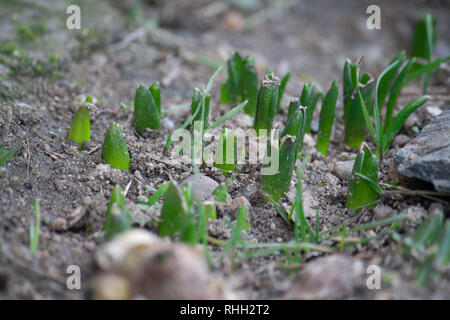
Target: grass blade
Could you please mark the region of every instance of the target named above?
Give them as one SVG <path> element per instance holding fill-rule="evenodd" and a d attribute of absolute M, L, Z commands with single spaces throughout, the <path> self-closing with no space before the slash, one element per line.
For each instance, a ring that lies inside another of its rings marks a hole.
<path fill-rule="evenodd" d="M 244 109 L 248 102 L 248 99 L 237 106 L 233 108 L 207 128 L 207 130 L 211 130 L 216 128 L 226 121 L 238 114 L 242 109 Z"/>
<path fill-rule="evenodd" d="M 385 116 L 384 129 L 386 130 L 387 127 L 390 126 L 393 116 L 394 111 L 396 104 L 397 99 L 400 92 L 404 85 L 405 78 L 410 71 L 415 61 L 415 58 L 411 58 L 404 67 L 394 82 L 389 95 Z"/>
<path fill-rule="evenodd" d="M 334 80 L 331 85 L 331 86 L 326 95 L 323 102 L 319 120 L 319 126 L 318 137 L 316 147 L 317 150 L 322 153 L 323 156 L 326 156 L 333 123 L 334 120 L 335 108 L 338 96 L 339 89 L 337 84 L 337 80 Z"/>
<path fill-rule="evenodd" d="M 12 149 L 5 153 L 4 154 L 5 145 L 3 145 L 0 149 L 0 166 L 1 166 L 5 163 L 10 160 L 19 149 L 20 148 L 23 141 L 27 136 L 27 134 L 25 134 L 25 135 L 21 137 L 19 141 Z"/>
<path fill-rule="evenodd" d="M 411 102 L 401 110 L 393 120 L 390 126 L 386 128 L 386 131 L 384 135 L 384 141 L 382 147 L 384 153 L 389 147 L 393 139 L 403 126 L 406 120 L 412 112 L 413 112 L 431 98 L 428 96 L 423 96 L 416 99 Z"/>

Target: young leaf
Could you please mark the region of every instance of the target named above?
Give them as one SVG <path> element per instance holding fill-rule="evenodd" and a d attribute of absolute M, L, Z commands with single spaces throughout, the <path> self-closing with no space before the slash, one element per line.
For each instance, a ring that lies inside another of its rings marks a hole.
<path fill-rule="evenodd" d="M 315 86 L 312 84 L 308 83 L 304 85 L 301 96 L 300 100 L 302 106 L 306 107 L 306 125 L 305 130 L 306 133 L 310 133 L 310 127 L 313 115 L 317 102 L 320 97 L 320 94 L 315 91 Z"/>
<path fill-rule="evenodd" d="M 89 111 L 88 107 L 84 104 L 82 104 L 74 115 L 70 129 L 68 133 L 67 139 L 77 142 L 81 151 L 83 141 L 90 141 L 90 124 Z"/>
<path fill-rule="evenodd" d="M 288 135 L 295 137 L 295 156 L 302 150 L 303 141 L 305 133 L 306 127 L 306 121 L 307 113 L 306 108 L 300 106 L 295 111 L 289 119 L 280 136 L 280 139 Z"/>
<path fill-rule="evenodd" d="M 300 99 L 298 98 L 291 98 L 288 106 L 288 110 L 287 119 L 291 118 L 292 114 L 301 106 Z"/>
<path fill-rule="evenodd" d="M 135 95 L 134 106 L 134 120 L 137 133 L 142 136 L 145 132 L 147 128 L 152 129 L 161 129 L 161 115 L 160 108 L 157 104 L 150 90 L 145 87 L 141 85 L 137 90 Z M 155 91 L 156 89 L 152 89 Z"/>
<path fill-rule="evenodd" d="M 219 67 L 215 72 L 210 78 L 205 88 L 203 93 L 205 96 L 209 96 L 210 91 L 212 87 L 213 83 L 215 79 L 222 69 L 222 67 Z"/>
<path fill-rule="evenodd" d="M 439 249 L 436 258 L 436 263 L 438 267 L 443 267 L 449 264 L 450 262 L 450 222 L 448 219 L 445 223 L 445 224 L 441 230 L 440 242 L 439 243 Z"/>
<path fill-rule="evenodd" d="M 275 201 L 284 196 L 284 195 L 289 189 L 293 173 L 296 158 L 295 147 L 295 137 L 287 135 L 280 139 L 280 143 L 279 150 L 275 148 L 272 148 L 271 152 L 278 152 L 279 165 L 278 173 L 271 175 L 261 175 L 261 183 L 264 191 L 265 191 L 272 195 L 272 196 Z"/>
<path fill-rule="evenodd" d="M 436 35 L 435 28 L 436 22 L 429 13 L 425 13 L 416 25 L 412 45 L 411 52 L 411 56 L 425 59 L 429 64 L 430 64 L 433 53 L 436 40 Z M 423 91 L 425 95 L 425 93 L 428 86 L 430 75 L 431 70 L 426 72 L 424 79 L 423 87 Z M 413 65 L 413 70 L 416 70 L 420 66 L 417 64 Z"/>
<path fill-rule="evenodd" d="M 166 182 L 157 189 L 154 193 L 148 200 L 147 205 L 150 206 L 154 205 L 168 189 L 170 185 L 170 182 Z"/>
<path fill-rule="evenodd" d="M 23 141 L 26 137 L 27 135 L 25 134 L 13 148 L 7 152 L 4 152 L 5 146 L 4 144 L 1 148 L 0 146 L 0 166 L 1 166 L 5 163 L 11 159 L 21 146 L 21 145 Z"/>
<path fill-rule="evenodd" d="M 373 79 L 369 74 L 365 74 L 358 80 L 359 75 L 356 66 L 352 64 L 351 69 L 352 73 L 351 80 L 347 80 L 345 69 L 344 72 L 344 110 L 345 132 L 344 140 L 347 145 L 353 148 L 359 147 L 364 140 L 366 135 L 366 126 L 360 97 L 353 94 L 356 86 L 359 86 L 359 90 L 363 101 L 369 113 L 372 109 L 371 101 L 372 97 Z M 353 85 L 355 83 L 353 87 L 348 88 L 349 85 Z"/>
<path fill-rule="evenodd" d="M 265 129 L 268 133 L 272 128 L 272 126 L 276 111 L 278 100 L 279 87 L 280 83 L 278 79 L 273 76 L 272 72 L 268 69 L 266 72 L 266 75 L 260 86 L 258 94 L 257 105 L 256 113 L 254 123 L 254 129 L 256 130 L 256 134 L 259 135 L 261 129 Z"/>
<path fill-rule="evenodd" d="M 389 126 L 392 120 L 394 111 L 396 104 L 397 99 L 400 92 L 403 87 L 403 84 L 408 73 L 410 72 L 411 68 L 415 61 L 415 58 L 411 58 L 403 68 L 400 73 L 397 77 L 393 84 L 390 92 L 386 110 L 384 126 L 384 131 Z"/>
<path fill-rule="evenodd" d="M 450 55 L 443 58 L 439 59 L 438 59 L 422 67 L 421 67 L 414 71 L 411 71 L 410 76 L 409 74 L 406 80 L 405 82 L 404 80 L 403 86 L 407 85 L 410 82 L 424 73 L 429 71 L 435 68 L 441 64 L 449 60 L 450 60 Z"/>
<path fill-rule="evenodd" d="M 379 112 L 381 112 L 382 107 L 384 103 L 386 97 L 391 86 L 391 84 L 397 73 L 397 72 L 406 58 L 403 51 L 393 59 L 393 60 L 382 72 L 378 78 L 376 83 L 375 90 L 375 104 L 378 108 Z"/>
<path fill-rule="evenodd" d="M 373 184 L 378 184 L 377 176 L 378 172 L 378 160 L 371 152 L 365 143 L 363 143 L 354 164 L 352 172 L 352 178 L 348 190 L 346 202 L 346 208 L 358 210 L 365 206 L 371 208 L 375 206 L 375 202 L 377 198 L 377 192 L 366 180 L 361 178 L 361 175 L 365 176 L 373 182 Z"/>
<path fill-rule="evenodd" d="M 152 96 L 156 104 L 158 110 L 161 116 L 161 87 L 159 81 L 155 81 L 150 87 L 149 89 Z"/>
<path fill-rule="evenodd" d="M 103 145 L 102 152 L 102 158 L 106 163 L 111 165 L 111 167 L 116 168 L 122 170 L 129 170 L 130 158 L 126 143 L 123 136 L 121 128 L 119 124 L 111 123 L 109 128 L 106 133 Z"/>
<path fill-rule="evenodd" d="M 334 80 L 323 101 L 319 121 L 319 126 L 318 137 L 316 147 L 317 150 L 322 153 L 323 156 L 326 156 L 333 123 L 334 119 L 335 108 L 338 96 L 339 89 L 337 84 L 337 80 Z"/>
<path fill-rule="evenodd" d="M 114 236 L 131 228 L 132 224 L 131 214 L 125 206 L 125 199 L 123 194 L 119 185 L 116 185 L 113 190 L 107 209 L 106 213 L 106 217 L 104 225 L 104 228 L 106 239 L 110 239 L 114 237 Z"/>
<path fill-rule="evenodd" d="M 183 194 L 178 186 L 172 181 L 168 188 L 164 202 L 161 211 L 161 221 L 159 227 L 158 234 L 163 237 L 166 236 L 173 236 L 177 232 L 179 232 L 185 215 L 188 210 L 186 200 Z"/>
<path fill-rule="evenodd" d="M 210 96 L 208 95 L 204 96 L 199 89 L 195 88 L 192 96 L 191 111 L 192 115 L 196 115 L 193 117 L 193 121 L 202 121 L 203 126 L 203 130 L 205 130 L 208 126 L 209 112 L 209 108 Z"/>
<path fill-rule="evenodd" d="M 406 120 L 412 112 L 413 112 L 431 98 L 428 96 L 423 96 L 416 99 L 411 102 L 402 109 L 393 120 L 391 124 L 385 129 L 384 139 L 382 147 L 384 153 L 388 149 L 391 143 L 395 136 L 400 130 L 403 126 Z"/>
<path fill-rule="evenodd" d="M 288 82 L 292 73 L 288 72 L 282 77 L 280 84 L 278 98 L 277 109 L 277 113 L 279 112 L 280 106 L 285 89 Z"/>
<path fill-rule="evenodd" d="M 235 171 L 236 167 L 237 157 L 237 142 L 236 138 L 233 134 L 229 132 L 227 128 L 224 128 L 221 136 L 218 143 L 215 156 L 214 167 L 218 168 L 224 171 L 224 176 L 228 176 L 230 172 Z"/>
<path fill-rule="evenodd" d="M 39 243 L 40 230 L 41 216 L 39 200 L 35 199 L 33 205 L 32 203 L 32 208 L 35 212 L 35 217 L 33 221 L 30 225 L 29 234 L 29 249 L 32 254 L 36 253 L 38 249 Z"/>

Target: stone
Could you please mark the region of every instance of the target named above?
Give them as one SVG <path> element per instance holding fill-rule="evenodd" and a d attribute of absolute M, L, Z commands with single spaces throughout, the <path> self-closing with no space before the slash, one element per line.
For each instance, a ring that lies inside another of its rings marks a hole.
<path fill-rule="evenodd" d="M 432 182 L 436 190 L 442 192 L 450 192 L 450 110 L 446 110 L 431 120 L 415 138 L 409 142 L 406 146 L 399 150 L 395 156 L 394 161 L 395 166 L 399 173 L 405 176 Z"/>
<path fill-rule="evenodd" d="M 381 220 L 386 219 L 394 215 L 394 210 L 389 206 L 383 205 L 379 205 L 373 209 L 374 219 L 377 220 Z"/>
<path fill-rule="evenodd" d="M 51 221 L 50 226 L 52 230 L 57 231 L 63 231 L 67 229 L 67 220 L 59 217 Z"/>
<path fill-rule="evenodd" d="M 293 282 L 292 286 L 288 292 L 287 299 L 334 299 L 350 295 L 354 289 L 365 277 L 362 261 L 353 258 L 338 254 L 328 256 L 319 258 L 307 264 L 297 280 Z"/>
<path fill-rule="evenodd" d="M 402 134 L 398 134 L 393 140 L 393 146 L 396 147 L 402 147 L 406 145 L 410 140 L 410 137 L 406 135 Z"/>
<path fill-rule="evenodd" d="M 204 200 L 211 196 L 216 187 L 219 185 L 216 181 L 208 177 L 203 175 L 199 175 L 197 180 L 195 176 L 191 175 L 182 181 L 181 186 L 188 184 L 186 183 L 191 183 L 193 190 L 193 191 L 195 198 L 199 197 L 203 200 Z"/>
<path fill-rule="evenodd" d="M 344 180 L 349 180 L 351 177 L 351 175 L 354 163 L 354 160 L 349 160 L 347 161 L 339 161 L 334 164 L 333 172 L 341 179 Z"/>

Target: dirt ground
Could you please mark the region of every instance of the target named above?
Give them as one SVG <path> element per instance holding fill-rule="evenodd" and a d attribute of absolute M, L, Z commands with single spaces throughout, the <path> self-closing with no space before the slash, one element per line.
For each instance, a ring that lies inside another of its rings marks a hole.
<path fill-rule="evenodd" d="M 276 123 L 285 123 L 288 98 L 298 96 L 305 81 L 299 74 L 308 74 L 326 90 L 334 79 L 341 81 L 344 61 L 364 56 L 363 69 L 376 76 L 401 49 L 409 50 L 414 24 L 426 10 L 437 18 L 438 36 L 435 53 L 439 58 L 450 53 L 450 9 L 444 1 L 377 1 L 382 13 L 381 30 L 369 30 L 366 25 L 368 1 L 279 1 L 260 4 L 257 8 L 244 9 L 228 1 L 142 1 L 141 7 L 147 18 L 144 22 L 127 14 L 128 1 L 76 1 L 81 6 L 82 30 L 68 30 L 65 26 L 67 1 L 20 1 L 0 0 L 0 71 L 9 71 L 0 80 L 0 143 L 10 149 L 24 133 L 28 134 L 24 144 L 13 158 L 0 168 L 0 299 L 82 299 L 88 296 L 89 281 L 95 272 L 93 255 L 105 241 L 102 229 L 107 203 L 114 185 L 119 184 L 123 189 L 132 181 L 126 199 L 138 226 L 154 230 L 155 212 L 142 210 L 136 204 L 139 196 L 148 194 L 144 186 L 158 187 L 170 179 L 180 181 L 192 174 L 192 166 L 166 158 L 162 152 L 168 134 L 183 123 L 189 115 L 189 107 L 170 113 L 163 119 L 163 128 L 145 140 L 135 134 L 132 112 L 119 106 L 120 102 L 130 105 L 138 86 L 158 80 L 162 83 L 162 107 L 167 109 L 189 102 L 193 88 L 203 86 L 220 63 L 234 50 L 254 56 L 260 75 L 268 66 L 279 76 L 290 70 L 292 74 Z M 321 231 L 345 222 L 349 227 L 375 220 L 376 210 L 365 210 L 357 215 L 344 208 L 348 180 L 336 173 L 334 163 L 356 158 L 356 152 L 343 145 L 343 122 L 338 120 L 335 124 L 327 158 L 312 150 L 303 178 L 305 206 L 312 210 L 319 209 Z M 370 264 L 380 265 L 394 280 L 383 284 L 383 290 L 368 290 L 361 286 L 341 298 L 378 299 L 450 298 L 450 280 L 448 272 L 433 276 L 426 287 L 414 285 L 413 262 L 397 254 L 397 244 L 388 235 L 368 243 L 345 249 L 343 253 Z M 243 298 L 284 298 L 296 275 L 276 267 L 283 254 L 248 260 L 230 275 L 224 275 L 218 269 L 211 271 L 225 280 Z M 245 166 L 228 191 L 232 199 L 244 195 L 251 203 L 251 229 L 248 238 L 256 242 L 281 242 L 293 240 L 293 233 L 271 204 L 264 201 L 259 193 L 259 177 L 257 167 Z M 429 90 L 432 100 L 415 112 L 401 133 L 405 139 L 395 143 L 385 157 L 380 181 L 391 184 L 397 175 L 393 166 L 393 156 L 400 146 L 417 134 L 415 127 L 422 128 L 432 116 L 425 107 L 432 105 L 447 110 L 450 99 L 449 75 L 443 72 L 433 77 Z M 401 229 L 402 234 L 409 234 L 422 222 L 436 202 L 419 196 L 386 193 L 376 204 L 392 215 L 407 213 L 412 217 Z M 101 158 L 101 146 L 106 129 L 112 121 L 121 124 L 131 157 L 130 171 L 107 168 Z M 65 139 L 74 113 L 86 95 L 94 96 L 100 111 L 91 118 L 91 141 L 84 152 Z M 42 220 L 38 253 L 29 253 L 29 226 L 35 212 L 29 207 L 37 197 L 40 201 Z M 57 231 L 53 222 L 59 217 L 70 222 L 70 215 L 79 207 L 88 212 L 88 228 Z M 227 78 L 223 72 L 212 88 L 211 119 L 217 119 L 231 107 L 219 104 L 220 84 Z M 82 290 L 69 290 L 66 286 L 66 267 L 77 264 L 82 270 Z M 398 104 L 402 105 L 421 94 L 421 88 L 415 84 L 405 88 Z M 226 123 L 228 127 L 250 128 L 253 123 L 240 114 Z M 430 185 L 400 177 L 400 184 L 415 189 L 433 189 Z M 219 182 L 225 181 L 221 171 L 207 166 L 201 173 Z M 289 209 L 295 196 L 295 177 L 290 191 L 282 203 Z M 322 253 L 303 255 L 300 268 L 304 268 Z M 33 40 L 16 30 L 23 25 L 32 25 Z M 344 117 L 341 92 L 337 107 L 337 119 Z M 439 198 L 447 215 L 449 211 L 448 198 Z M 380 230 L 368 230 L 356 235 L 363 238 Z M 9 45 L 20 51 L 20 58 L 7 50 Z M 46 30 L 37 33 L 42 24 Z M 150 25 L 155 22 L 159 23 L 159 28 Z"/>

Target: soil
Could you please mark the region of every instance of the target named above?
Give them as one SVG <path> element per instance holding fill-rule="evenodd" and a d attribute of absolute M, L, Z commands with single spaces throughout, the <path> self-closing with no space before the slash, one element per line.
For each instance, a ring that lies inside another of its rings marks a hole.
<path fill-rule="evenodd" d="M 435 54 L 439 57 L 446 56 L 450 50 L 450 10 L 443 1 L 380 2 L 383 28 L 370 31 L 366 26 L 368 1 L 291 1 L 272 2 L 253 9 L 244 9 L 225 1 L 195 1 L 142 1 L 142 12 L 149 18 L 144 22 L 126 22 L 128 1 L 79 1 L 82 14 L 82 30 L 68 30 L 65 26 L 67 2 L 35 1 L 4 1 L 0 3 L 0 40 L 4 49 L 7 42 L 16 44 L 24 58 L 20 59 L 2 49 L 0 55 L 0 71 L 6 67 L 10 73 L 0 79 L 0 142 L 8 151 L 27 132 L 27 137 L 16 155 L 0 169 L 0 299 L 82 299 L 88 296 L 89 281 L 96 272 L 93 260 L 94 253 L 105 241 L 102 229 L 108 200 L 116 183 L 124 189 L 131 182 L 126 198 L 137 225 L 154 231 L 158 213 L 153 210 L 143 210 L 137 204 L 139 195 L 147 195 L 146 186 L 158 187 L 170 179 L 180 181 L 192 174 L 191 165 L 165 157 L 163 151 L 167 135 L 187 119 L 191 109 L 185 108 L 169 113 L 163 121 L 163 127 L 144 140 L 135 134 L 132 112 L 120 106 L 121 101 L 129 106 L 139 85 L 159 80 L 162 85 L 163 109 L 189 103 L 194 87 L 202 88 L 215 70 L 199 59 L 222 62 L 233 50 L 254 56 L 260 75 L 268 66 L 279 76 L 290 70 L 292 74 L 276 123 L 285 123 L 288 98 L 298 96 L 305 81 L 299 74 L 307 74 L 327 89 L 333 79 L 340 79 L 345 58 L 354 61 L 364 55 L 363 69 L 376 76 L 400 50 L 409 48 L 414 24 L 424 11 L 430 11 L 437 19 L 438 37 Z M 339 176 L 334 168 L 336 162 L 354 159 L 357 153 L 343 145 L 342 99 L 340 95 L 337 107 L 337 115 L 328 154 L 325 158 L 312 149 L 303 178 L 305 205 L 320 211 L 320 230 L 328 229 L 344 222 L 350 227 L 373 221 L 377 209 L 354 213 L 344 208 L 348 180 Z M 377 291 L 360 288 L 342 296 L 355 299 L 414 298 L 450 299 L 449 272 L 434 275 L 424 288 L 414 285 L 413 260 L 398 254 L 396 242 L 388 235 L 365 244 L 345 249 L 343 254 L 380 266 L 396 279 Z M 251 203 L 251 229 L 247 237 L 254 242 L 285 242 L 293 239 L 294 234 L 272 204 L 265 202 L 259 191 L 258 166 L 245 165 L 228 190 L 231 198 L 246 197 Z M 222 277 L 243 298 L 283 298 L 296 275 L 277 267 L 284 254 L 248 260 L 230 274 L 224 274 L 216 267 L 211 271 Z M 410 234 L 425 218 L 436 201 L 419 196 L 387 193 L 379 198 L 377 206 L 392 215 L 408 212 L 411 217 L 400 230 L 401 234 Z M 416 135 L 432 116 L 426 106 L 449 108 L 450 92 L 448 70 L 433 76 L 428 93 L 433 99 L 415 112 L 401 133 L 407 141 Z M 130 171 L 122 171 L 106 166 L 101 158 L 101 146 L 106 129 L 113 120 L 121 125 L 131 157 Z M 93 96 L 100 111 L 91 117 L 91 141 L 82 152 L 66 138 L 73 114 L 87 95 Z M 428 184 L 399 177 L 393 167 L 393 157 L 400 144 L 395 145 L 386 153 L 380 177 L 381 182 L 392 183 L 397 176 L 401 185 L 413 189 L 431 189 Z M 29 252 L 29 227 L 34 215 L 31 205 L 36 197 L 41 203 L 41 228 L 38 251 L 34 255 Z M 211 119 L 217 119 L 231 107 L 219 104 L 220 84 L 227 79 L 225 74 L 220 74 L 212 89 Z M 66 284 L 68 265 L 78 265 L 82 271 L 82 290 L 68 290 Z M 19 25 L 35 25 L 44 23 L 46 31 L 32 39 L 26 39 L 15 31 Z M 403 105 L 421 94 L 420 84 L 414 84 L 404 89 L 398 105 Z M 225 123 L 230 128 L 248 128 L 252 125 L 241 114 Z M 200 172 L 220 183 L 226 180 L 218 169 L 206 166 Z M 82 228 L 70 224 L 74 212 L 86 214 L 88 220 Z M 216 235 L 230 234 L 220 214 L 218 222 L 211 222 L 210 231 L 217 225 Z M 295 176 L 290 191 L 281 204 L 289 209 L 295 197 Z M 300 270 L 323 253 L 311 253 L 303 255 Z M 363 238 L 381 230 L 375 229 L 351 235 Z M 438 198 L 447 215 L 449 211 L 448 198 Z M 147 26 L 153 21 L 159 21 L 160 28 Z M 70 229 L 60 228 L 61 223 L 69 223 Z"/>

